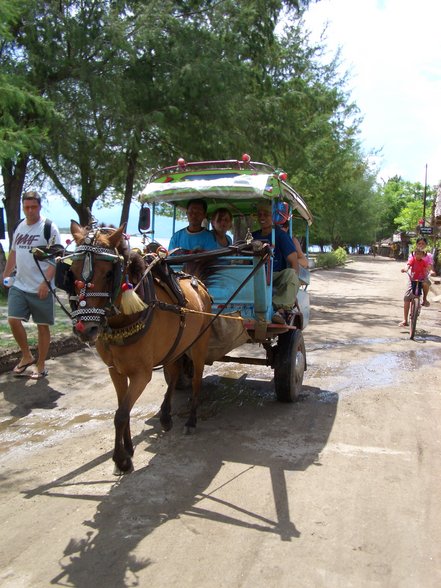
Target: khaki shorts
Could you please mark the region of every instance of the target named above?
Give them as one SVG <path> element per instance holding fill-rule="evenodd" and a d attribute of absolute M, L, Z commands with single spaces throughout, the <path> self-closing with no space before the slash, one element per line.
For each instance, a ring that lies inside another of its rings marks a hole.
<path fill-rule="evenodd" d="M 31 316 L 35 324 L 46 325 L 54 325 L 54 298 L 50 291 L 45 299 L 40 299 L 36 293 L 25 292 L 13 286 L 9 289 L 8 296 L 8 318 L 15 318 L 27 322 Z"/>

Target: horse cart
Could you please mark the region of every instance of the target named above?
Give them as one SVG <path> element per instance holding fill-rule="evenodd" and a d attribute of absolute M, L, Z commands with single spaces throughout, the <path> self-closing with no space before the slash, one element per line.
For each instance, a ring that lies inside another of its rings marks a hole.
<path fill-rule="evenodd" d="M 180 254 L 176 252 L 165 260 L 173 270 L 179 272 L 188 267 L 195 268 L 199 263 L 204 269 L 204 282 L 213 300 L 211 326 L 212 330 L 206 364 L 210 364 L 214 361 L 266 365 L 274 370 L 274 387 L 277 400 L 290 403 L 298 398 L 307 364 L 303 332 L 309 321 L 309 271 L 300 267 L 301 286 L 284 325 L 273 323 L 273 260 L 271 248 L 253 240 L 251 231 L 256 228 L 256 210 L 259 202 L 272 203 L 274 225 L 289 223 L 289 233 L 300 231 L 304 234 L 307 247 L 312 216 L 304 200 L 287 182 L 287 175 L 266 164 L 251 161 L 245 154 L 240 161 L 232 160 L 185 163 L 181 158 L 176 165 L 162 169 L 153 174 L 140 196 L 141 206 L 139 229 L 148 239 L 155 240 L 155 218 L 158 208 L 165 203 L 173 207 L 170 235 L 175 232 L 179 208 L 184 210 L 192 199 L 203 199 L 207 204 L 207 216 L 220 207 L 228 209 L 233 217 L 234 245 L 217 251 Z M 255 352 L 258 344 L 264 349 L 265 358 Z M 184 360 L 180 371 L 188 370 L 188 365 Z M 304 226 L 295 225 L 301 222 Z"/>
<path fill-rule="evenodd" d="M 115 438 L 113 458 L 117 475 L 132 471 L 134 450 L 130 429 L 130 416 L 132 408 L 149 383 L 155 366 L 163 366 L 167 387 L 159 417 L 164 432 L 172 428 L 172 395 L 180 380 L 186 376 L 191 377 L 192 393 L 185 432 L 195 432 L 198 404 L 204 366 L 215 361 L 230 361 L 271 366 L 274 371 L 275 392 L 278 400 L 290 403 L 298 398 L 306 366 L 306 352 L 302 333 L 309 320 L 308 271 L 301 276 L 302 285 L 292 306 L 289 320 L 283 324 L 272 323 L 273 307 L 272 296 L 273 258 L 270 244 L 254 240 L 251 234 L 257 202 L 271 203 L 274 223 L 304 221 L 306 242 L 312 217 L 304 201 L 286 181 L 286 175 L 265 164 L 252 162 L 245 155 L 241 161 L 218 161 L 187 164 L 181 160 L 174 166 L 160 170 L 153 175 L 141 195 L 140 229 L 144 234 L 144 250 L 129 249 L 123 227 L 103 227 L 92 221 L 87 227 L 71 221 L 74 251 L 34 251 L 35 260 L 51 257 L 56 260 L 56 285 L 68 293 L 73 330 L 82 341 L 94 345 L 106 365 L 117 395 L 118 405 L 114 418 Z M 209 212 L 220 206 L 226 207 L 234 216 L 235 242 L 227 248 L 188 254 L 170 254 L 155 239 L 155 217 L 159 204 L 167 203 L 173 207 L 173 232 L 175 228 L 177 209 L 196 197 L 205 199 Z M 253 350 L 260 344 L 265 352 L 264 359 L 251 351 L 247 356 L 240 353 L 247 342 Z"/>

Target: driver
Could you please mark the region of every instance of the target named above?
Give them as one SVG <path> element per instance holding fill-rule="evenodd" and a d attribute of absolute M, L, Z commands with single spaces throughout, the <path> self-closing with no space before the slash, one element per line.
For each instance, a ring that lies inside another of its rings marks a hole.
<path fill-rule="evenodd" d="M 298 254 L 296 248 L 292 240 L 287 233 L 277 226 L 275 228 L 275 244 L 271 243 L 272 235 L 272 207 L 270 203 L 259 204 L 257 212 L 257 218 L 261 229 L 252 233 L 254 239 L 270 242 L 274 247 L 273 276 L 273 305 L 276 311 L 273 315 L 272 320 L 273 323 L 284 324 L 294 304 L 300 285 L 298 274 L 299 268 Z"/>
<path fill-rule="evenodd" d="M 188 227 L 182 229 L 176 232 L 171 238 L 169 246 L 169 251 L 178 248 L 190 252 L 202 250 L 211 250 L 216 249 L 217 244 L 212 233 L 201 225 L 206 218 L 207 210 L 207 203 L 202 199 L 195 199 L 188 202 L 186 211 L 188 222 Z"/>

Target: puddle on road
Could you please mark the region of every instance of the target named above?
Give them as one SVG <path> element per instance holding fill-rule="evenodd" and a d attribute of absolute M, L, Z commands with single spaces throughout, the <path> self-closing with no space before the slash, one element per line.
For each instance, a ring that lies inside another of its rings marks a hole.
<path fill-rule="evenodd" d="M 310 357 L 308 369 L 305 374 L 304 387 L 300 400 L 312 400 L 329 404 L 337 403 L 339 397 L 355 393 L 364 388 L 376 388 L 397 385 L 405 378 L 407 373 L 425 368 L 439 362 L 439 352 L 435 349 L 425 349 L 420 346 L 414 350 L 398 352 L 386 352 L 379 355 L 370 354 L 360 361 L 354 362 L 334 362 L 323 367 L 323 357 L 320 358 L 320 366 L 314 367 L 314 357 Z M 237 406 L 262 407 L 274 401 L 273 369 L 265 366 L 245 366 L 237 364 L 224 364 L 220 371 L 219 366 L 207 367 L 204 377 L 200 410 L 200 419 L 207 419 L 218 413 L 222 406 Z M 40 444 L 53 443 L 76 430 L 85 433 L 97 426 L 98 422 L 109 421 L 109 431 L 113 426 L 114 410 L 110 409 L 77 414 L 73 412 L 55 411 L 48 415 L 47 411 L 32 407 L 32 413 L 24 418 L 12 413 L 4 416 L 0 423 L 0 456 L 17 447 L 34 447 Z M 148 420 L 156 416 L 158 407 L 151 404 L 132 410 L 132 419 Z M 188 396 L 188 391 L 178 391 L 175 401 L 176 410 L 180 416 L 186 409 L 179 409 L 179 404 L 183 407 Z M 384 339 L 358 339 L 357 344 L 372 344 L 384 343 L 388 341 Z M 321 348 L 337 347 L 336 343 Z"/>
<path fill-rule="evenodd" d="M 49 442 L 53 445 L 55 438 L 60 441 L 66 434 L 71 435 L 73 430 L 83 430 L 93 428 L 97 422 L 108 421 L 110 430 L 113 426 L 114 410 L 109 411 L 96 411 L 92 413 L 84 413 L 73 416 L 59 414 L 42 417 L 42 413 L 35 413 L 24 421 L 21 417 L 4 418 L 0 424 L 0 456 L 8 453 L 10 449 L 16 446 L 23 447 L 28 447 Z M 140 418 L 145 420 L 153 417 L 157 412 L 141 410 L 132 411 L 132 418 Z"/>
<path fill-rule="evenodd" d="M 440 359 L 439 351 L 432 349 L 420 349 L 400 352 L 387 352 L 367 358 L 363 361 L 345 364 L 343 368 L 341 364 L 335 364 L 317 368 L 310 364 L 306 376 L 306 385 L 310 380 L 319 379 L 324 380 L 329 379 L 333 380 L 332 386 L 323 386 L 340 393 L 356 391 L 368 387 L 380 387 L 398 385 L 406 376 L 406 372 L 424 369 Z"/>
<path fill-rule="evenodd" d="M 328 343 L 324 343 L 313 347 L 308 347 L 307 351 L 312 352 L 329 349 L 336 349 L 340 347 L 355 346 L 390 344 L 394 343 L 401 342 L 403 338 L 401 337 L 396 337 L 392 338 L 361 338 L 351 339 L 339 341 L 333 341 Z"/>

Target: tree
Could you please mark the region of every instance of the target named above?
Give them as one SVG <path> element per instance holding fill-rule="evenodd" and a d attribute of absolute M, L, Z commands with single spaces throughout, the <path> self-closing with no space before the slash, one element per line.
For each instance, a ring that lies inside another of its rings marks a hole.
<path fill-rule="evenodd" d="M 136 167 L 147 161 L 151 170 L 158 161 L 184 149 L 190 155 L 200 155 L 220 146 L 234 144 L 234 136 L 218 131 L 226 126 L 221 124 L 234 111 L 228 107 L 226 98 L 237 93 L 237 80 L 246 78 L 233 72 L 244 74 L 244 60 L 262 58 L 268 45 L 272 43 L 275 24 L 282 9 L 297 9 L 309 2 L 264 2 L 251 0 L 238 5 L 234 2 L 160 2 L 120 1 L 111 3 L 95 0 L 90 2 L 68 1 L 61 4 L 29 1 L 20 21 L 19 34 L 15 36 L 16 49 L 24 55 L 29 77 L 43 95 L 53 100 L 60 117 L 52 127 L 50 144 L 38 158 L 45 173 L 78 213 L 81 222 L 87 221 L 88 214 L 97 200 L 107 201 L 125 189 L 124 215 L 128 214 L 128 203 L 134 188 Z"/>
<path fill-rule="evenodd" d="M 415 231 L 418 225 L 418 221 L 422 218 L 423 214 L 424 186 L 419 182 L 414 183 L 403 180 L 400 176 L 396 176 L 389 179 L 384 185 L 379 188 L 375 201 L 375 205 L 378 212 L 377 227 L 378 238 L 386 238 L 398 231 Z M 430 211 L 431 204 L 433 200 L 435 192 L 433 188 L 428 187 L 426 191 L 426 211 Z"/>
<path fill-rule="evenodd" d="M 4 0 L 0 6 L 0 63 L 1 67 L 0 80 L 0 159 L 4 190 L 3 200 L 6 213 L 9 237 L 12 238 L 12 230 L 20 216 L 20 197 L 22 192 L 31 153 L 39 152 L 47 137 L 49 122 L 54 115 L 52 105 L 39 94 L 36 88 L 31 85 L 26 76 L 26 66 L 21 61 L 15 49 L 15 39 L 18 33 L 20 20 L 24 10 L 25 4 Z"/>
<path fill-rule="evenodd" d="M 423 209 L 423 204 L 421 200 L 414 200 L 409 202 L 401 209 L 400 213 L 394 220 L 396 227 L 399 231 L 404 231 L 411 232 L 415 231 L 419 223 L 419 221 L 422 217 Z"/>
<path fill-rule="evenodd" d="M 301 10 L 309 3 L 254 0 L 220 2 L 119 0 L 114 2 L 69 0 L 62 3 L 28 1 L 14 40 L 14 56 L 22 55 L 28 83 L 53 104 L 58 116 L 50 121 L 49 140 L 33 153 L 45 174 L 78 214 L 81 224 L 86 224 L 95 205 L 111 206 L 115 199 L 123 199 L 122 221 L 127 220 L 132 196 L 156 167 L 184 155 L 186 159 L 234 158 L 250 149 L 254 159 L 266 160 L 289 171 L 290 179 L 309 200 L 318 222 L 313 230 L 318 239 L 338 241 L 347 239 L 356 213 L 364 210 L 373 182 L 357 142 L 358 112 L 344 91 L 345 79 L 337 75 L 337 58 L 327 65 L 319 64 L 320 47 L 312 47 L 302 29 Z M 275 27 L 284 10 L 290 12 L 283 38 L 275 36 Z M 20 60 L 10 61 L 19 70 Z"/>

